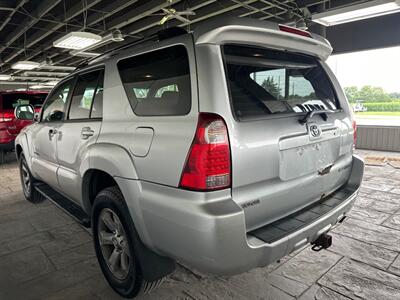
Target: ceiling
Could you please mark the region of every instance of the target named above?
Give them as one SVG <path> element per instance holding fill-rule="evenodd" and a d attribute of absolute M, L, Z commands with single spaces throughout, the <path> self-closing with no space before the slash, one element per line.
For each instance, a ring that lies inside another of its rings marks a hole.
<path fill-rule="evenodd" d="M 327 0 L 200 0 L 115 0 L 111 1 L 107 0 L 0 0 L 0 74 L 8 74 L 21 77 L 19 80 L 28 80 L 28 76 L 22 71 L 11 70 L 11 65 L 20 60 L 30 60 L 38 62 L 51 61 L 53 65 L 76 66 L 83 62 L 85 58 L 71 55 L 67 49 L 54 48 L 52 42 L 72 31 L 87 31 L 103 36 L 117 29 L 121 31 L 125 40 L 121 42 L 111 42 L 89 50 L 100 53 L 129 42 L 139 39 L 165 27 L 179 26 L 191 29 L 195 27 L 197 23 L 212 17 L 223 16 L 232 16 L 249 17 L 283 23 L 298 20 L 304 16 L 302 8 L 307 8 L 309 12 L 314 13 L 324 7 L 328 8 L 361 1 Z M 177 11 L 188 10 L 194 11 L 196 15 L 184 16 L 189 22 L 173 18 L 163 25 L 159 24 L 165 8 L 172 8 Z M 38 82 L 45 81 L 47 76 L 54 78 L 62 76 L 66 71 L 54 70 L 42 70 L 49 74 L 41 74 Z M 35 80 L 30 78 L 35 74 L 30 74 L 29 81 Z"/>

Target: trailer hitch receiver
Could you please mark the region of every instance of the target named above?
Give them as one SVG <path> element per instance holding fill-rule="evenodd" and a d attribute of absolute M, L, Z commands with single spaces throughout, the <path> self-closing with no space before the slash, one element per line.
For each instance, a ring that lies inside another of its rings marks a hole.
<path fill-rule="evenodd" d="M 320 251 L 320 250 L 329 248 L 332 244 L 332 236 L 325 233 L 321 235 L 312 243 L 312 250 L 315 251 Z"/>

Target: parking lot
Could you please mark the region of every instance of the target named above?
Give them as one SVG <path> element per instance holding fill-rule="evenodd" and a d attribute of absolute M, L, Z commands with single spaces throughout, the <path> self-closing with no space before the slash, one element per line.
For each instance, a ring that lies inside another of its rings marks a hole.
<path fill-rule="evenodd" d="M 344 223 L 333 231 L 333 246 L 326 251 L 312 252 L 308 247 L 283 259 L 278 263 L 229 278 L 208 276 L 181 266 L 165 280 L 162 286 L 142 299 L 334 299 L 400 299 L 400 170 L 385 164 L 381 166 L 366 166 L 364 181 L 361 192 L 351 213 Z M 120 299 L 108 286 L 103 278 L 95 257 L 90 233 L 48 201 L 34 205 L 25 201 L 20 187 L 18 167 L 13 154 L 9 154 L 4 165 L 0 166 L 0 227 L 0 299 Z"/>

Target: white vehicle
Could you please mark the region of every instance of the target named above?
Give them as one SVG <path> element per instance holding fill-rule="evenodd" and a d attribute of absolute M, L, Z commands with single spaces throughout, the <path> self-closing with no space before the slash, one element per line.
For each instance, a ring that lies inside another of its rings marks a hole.
<path fill-rule="evenodd" d="M 367 108 L 362 104 L 363 100 L 357 100 L 355 105 L 353 105 L 353 111 L 356 112 L 366 112 L 367 110 Z"/>

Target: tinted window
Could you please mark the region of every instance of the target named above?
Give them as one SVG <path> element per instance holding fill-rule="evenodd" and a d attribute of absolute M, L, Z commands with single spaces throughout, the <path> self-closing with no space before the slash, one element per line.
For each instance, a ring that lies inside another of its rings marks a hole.
<path fill-rule="evenodd" d="M 230 45 L 224 47 L 224 55 L 227 67 L 228 84 L 230 91 L 232 104 L 236 117 L 242 118 L 284 113 L 299 113 L 325 109 L 334 110 L 338 108 L 336 96 L 329 79 L 317 60 L 309 56 L 279 51 Z"/>
<path fill-rule="evenodd" d="M 3 101 L 3 109 L 7 109 L 11 110 L 15 109 L 16 106 L 24 104 L 30 104 L 36 107 L 43 105 L 43 103 L 47 95 L 46 93 L 31 94 L 21 93 L 14 93 L 10 94 L 4 94 L 2 95 Z"/>
<path fill-rule="evenodd" d="M 135 114 L 139 115 L 148 116 L 183 115 L 190 111 L 191 103 L 191 96 L 189 63 L 187 52 L 184 46 L 175 46 L 169 48 L 160 50 L 129 58 L 122 60 L 118 63 L 118 67 L 123 84 Z"/>
<path fill-rule="evenodd" d="M 102 71 L 100 75 L 98 84 L 93 101 L 92 109 L 91 114 L 91 118 L 102 118 L 103 106 L 103 89 L 104 75 L 104 71 Z"/>
<path fill-rule="evenodd" d="M 72 97 L 69 114 L 69 119 L 85 119 L 89 118 L 93 100 L 95 96 L 99 77 L 101 71 L 99 70 L 97 71 L 91 72 L 79 75 L 76 83 Z"/>
<path fill-rule="evenodd" d="M 73 81 L 72 79 L 58 86 L 55 91 L 51 93 L 51 94 L 45 103 L 42 110 L 43 112 L 42 117 L 42 121 L 60 121 L 63 119 L 65 112 L 65 108 L 69 93 L 72 87 Z"/>

